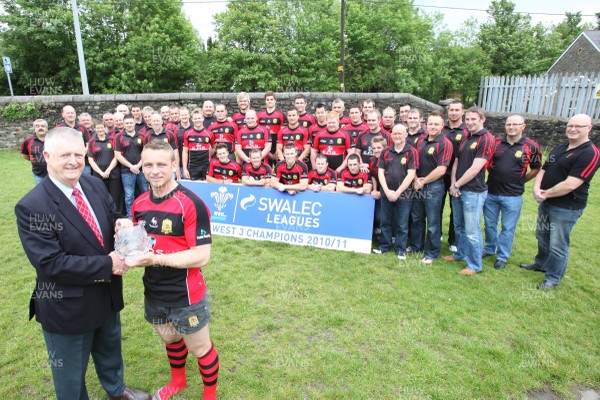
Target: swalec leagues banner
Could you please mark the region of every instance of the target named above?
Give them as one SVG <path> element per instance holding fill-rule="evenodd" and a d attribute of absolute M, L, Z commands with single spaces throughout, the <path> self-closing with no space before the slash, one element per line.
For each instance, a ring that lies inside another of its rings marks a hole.
<path fill-rule="evenodd" d="M 253 187 L 234 184 L 213 184 L 204 182 L 181 180 L 180 183 L 200 196 L 209 208 L 211 213 L 212 234 L 257 240 L 263 240 L 338 250 L 370 253 L 374 207 L 374 199 L 369 195 L 363 195 L 305 191 L 292 196 L 271 188 Z"/>

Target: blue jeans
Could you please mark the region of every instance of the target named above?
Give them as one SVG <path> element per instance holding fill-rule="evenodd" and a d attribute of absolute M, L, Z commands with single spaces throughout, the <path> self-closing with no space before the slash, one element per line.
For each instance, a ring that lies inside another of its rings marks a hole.
<path fill-rule="evenodd" d="M 426 184 L 420 191 L 422 195 L 418 197 L 418 202 L 423 221 L 422 230 L 425 226 L 425 219 L 427 224 L 426 231 L 426 237 L 424 243 L 424 257 L 434 259 L 439 257 L 441 245 L 441 214 L 442 202 L 445 195 L 445 189 L 443 180 L 442 179 Z"/>
<path fill-rule="evenodd" d="M 145 193 L 148 189 L 148 184 L 144 175 L 141 171 L 139 174 L 127 173 L 121 173 L 121 179 L 123 184 L 123 188 L 125 195 L 125 203 L 127 215 L 128 218 L 131 218 L 131 214 L 132 204 L 135 198 L 135 188 L 136 182 L 141 193 Z"/>
<path fill-rule="evenodd" d="M 380 228 L 381 224 L 381 198 L 379 200 L 375 200 L 374 211 L 374 229 Z M 382 197 L 384 197 L 383 193 Z"/>
<path fill-rule="evenodd" d="M 480 224 L 483 206 L 487 195 L 487 191 L 482 192 L 462 191 L 460 197 L 453 197 L 452 200 L 457 252 L 452 254 L 456 260 L 466 260 L 468 269 L 478 272 L 482 271 L 482 248 L 483 242 Z"/>
<path fill-rule="evenodd" d="M 90 166 L 89 165 L 85 165 L 84 169 L 83 170 L 82 174 L 88 175 L 92 175 L 92 170 Z"/>
<path fill-rule="evenodd" d="M 413 191 L 412 202 L 409 219 L 409 229 L 408 246 L 412 248 L 414 252 L 419 252 L 423 251 L 425 239 L 425 233 L 426 229 L 425 224 L 425 216 L 423 208 L 423 201 L 425 194 L 422 189 L 419 191 Z"/>
<path fill-rule="evenodd" d="M 523 199 L 523 195 L 515 196 L 508 196 L 488 194 L 484 206 L 483 211 L 485 226 L 485 239 L 484 254 L 493 254 L 497 253 L 497 259 L 506 262 L 511 255 L 517 224 L 520 216 Z M 501 231 L 498 235 L 498 223 L 501 213 Z"/>
<path fill-rule="evenodd" d="M 37 174 L 32 174 L 33 176 L 34 181 L 35 185 L 37 185 L 42 182 L 42 181 L 44 178 L 43 176 L 35 175 Z"/>
<path fill-rule="evenodd" d="M 406 250 L 406 245 L 408 238 L 408 223 L 411 207 L 411 200 L 409 195 L 408 199 L 403 197 L 394 202 L 388 201 L 384 194 L 381 197 L 381 226 L 380 249 L 383 252 L 389 251 L 391 247 L 392 236 L 395 236 L 395 242 L 394 247 L 396 254 L 405 254 Z"/>
<path fill-rule="evenodd" d="M 558 284 L 562 279 L 565 273 L 568 261 L 570 244 L 570 234 L 577 220 L 583 214 L 583 209 L 570 209 L 553 206 L 544 202 L 539 205 L 537 222 L 536 227 L 536 237 L 538 241 L 538 253 L 535 258 L 535 265 L 546 271 L 545 280 Z"/>

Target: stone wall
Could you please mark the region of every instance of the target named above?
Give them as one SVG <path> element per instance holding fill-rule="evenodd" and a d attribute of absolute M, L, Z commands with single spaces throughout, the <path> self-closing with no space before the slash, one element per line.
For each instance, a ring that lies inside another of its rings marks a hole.
<path fill-rule="evenodd" d="M 236 93 L 177 93 L 173 94 L 97 95 L 86 96 L 80 95 L 0 97 L 0 108 L 11 102 L 25 103 L 30 102 L 40 102 L 42 111 L 40 117 L 45 118 L 52 127 L 61 119 L 61 110 L 64 105 L 72 105 L 78 113 L 87 112 L 94 117 L 101 117 L 104 112 L 113 112 L 117 104 L 124 103 L 128 105 L 135 103 L 143 107 L 148 105 L 157 110 L 163 105 L 172 105 L 185 106 L 191 109 L 201 106 L 204 100 L 227 104 L 230 116 L 237 108 Z M 400 103 L 408 102 L 427 113 L 433 110 L 442 110 L 440 106 L 405 93 L 377 93 L 373 94 L 357 93 L 303 93 L 308 101 L 308 109 L 312 111 L 315 105 L 322 102 L 330 108 L 331 101 L 338 97 L 346 101 L 346 109 L 353 104 L 358 104 L 368 98 L 373 99 L 380 110 L 390 105 L 397 110 Z M 527 127 L 526 134 L 546 148 L 565 141 L 565 133 L 566 119 L 550 117 L 526 116 Z M 0 149 L 16 149 L 26 135 L 31 134 L 31 120 L 11 122 L 0 120 Z M 495 135 L 504 133 L 504 121 L 509 114 L 489 113 L 486 124 Z M 293 100 L 297 93 L 277 93 L 278 108 L 284 110 L 293 106 Z M 251 93 L 251 105 L 257 109 L 264 108 L 263 93 Z M 600 121 L 596 121 L 590 138 L 600 147 Z"/>
<path fill-rule="evenodd" d="M 98 95 L 25 96 L 9 97 L 0 97 L 0 107 L 5 106 L 11 102 L 25 103 L 30 102 L 39 102 L 42 106 L 42 111 L 40 117 L 46 119 L 52 128 L 61 118 L 61 111 L 63 106 L 72 105 L 78 114 L 86 112 L 95 117 L 100 118 L 106 112 L 114 112 L 117 105 L 123 103 L 129 106 L 134 103 L 143 107 L 150 106 L 158 111 L 161 106 L 170 105 L 185 106 L 191 110 L 202 105 L 205 100 L 211 100 L 216 103 L 224 103 L 228 108 L 230 117 L 237 110 L 236 93 L 175 93 L 169 94 Z M 307 109 L 310 113 L 318 103 L 325 103 L 330 109 L 331 101 L 339 97 L 346 102 L 346 110 L 353 104 L 358 104 L 370 97 L 382 111 L 387 105 L 398 109 L 399 104 L 407 102 L 428 112 L 434 110 L 442 110 L 440 106 L 409 94 L 401 93 L 377 93 L 373 94 L 357 93 L 302 93 L 307 99 L 308 104 Z M 17 148 L 24 137 L 31 133 L 33 120 L 10 122 L 0 120 L 0 149 L 8 149 Z M 293 107 L 294 97 L 299 93 L 277 93 L 277 107 L 282 110 Z M 251 107 L 258 109 L 264 109 L 264 93 L 251 93 Z"/>

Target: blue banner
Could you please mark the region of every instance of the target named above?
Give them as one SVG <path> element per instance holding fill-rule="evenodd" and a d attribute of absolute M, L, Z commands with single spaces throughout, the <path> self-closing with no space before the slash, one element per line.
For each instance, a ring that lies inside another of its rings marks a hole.
<path fill-rule="evenodd" d="M 374 210 L 374 201 L 373 196 L 338 193 L 304 191 L 293 195 L 270 188 L 244 186 L 237 184 L 213 184 L 204 182 L 183 180 L 179 182 L 196 193 L 210 209 L 212 234 L 257 240 L 264 240 L 338 250 L 370 253 Z"/>

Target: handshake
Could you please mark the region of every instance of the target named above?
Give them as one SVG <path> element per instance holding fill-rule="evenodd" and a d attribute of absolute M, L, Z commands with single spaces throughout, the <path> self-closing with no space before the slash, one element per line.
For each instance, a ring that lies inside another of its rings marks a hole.
<path fill-rule="evenodd" d="M 113 262 L 112 273 L 115 275 L 124 275 L 130 267 L 147 266 L 154 264 L 154 256 L 149 238 L 144 228 L 144 222 L 134 224 L 130 219 L 121 218 L 116 221 L 115 228 L 115 250 L 109 254 Z"/>

